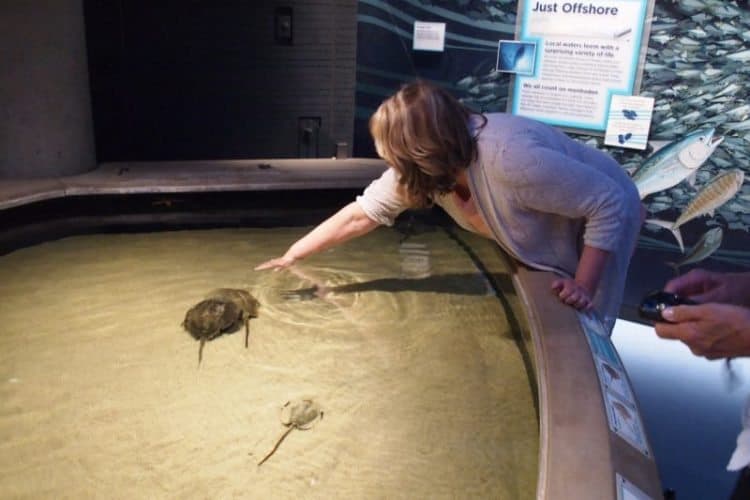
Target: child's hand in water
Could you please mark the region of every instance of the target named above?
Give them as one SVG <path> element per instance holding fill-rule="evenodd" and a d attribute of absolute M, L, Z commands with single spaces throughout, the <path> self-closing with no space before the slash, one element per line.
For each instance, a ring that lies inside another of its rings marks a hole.
<path fill-rule="evenodd" d="M 571 278 L 562 278 L 554 280 L 551 286 L 552 290 L 556 293 L 562 302 L 573 307 L 578 310 L 586 311 L 592 309 L 592 302 L 589 291 L 582 285 Z"/>

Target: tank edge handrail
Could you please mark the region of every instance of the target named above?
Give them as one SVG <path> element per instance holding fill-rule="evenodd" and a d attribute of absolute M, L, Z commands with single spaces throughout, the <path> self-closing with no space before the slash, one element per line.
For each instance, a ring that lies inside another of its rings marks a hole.
<path fill-rule="evenodd" d="M 618 499 L 618 477 L 624 473 L 644 493 L 654 499 L 662 498 L 662 490 L 655 461 L 650 457 L 644 457 L 611 431 L 595 365 L 576 311 L 564 305 L 550 292 L 549 284 L 555 277 L 554 273 L 527 268 L 498 249 L 508 261 L 515 287 L 526 315 L 532 339 L 537 378 L 540 414 L 539 474 L 537 484 L 537 500 L 551 500 L 577 498 Z"/>

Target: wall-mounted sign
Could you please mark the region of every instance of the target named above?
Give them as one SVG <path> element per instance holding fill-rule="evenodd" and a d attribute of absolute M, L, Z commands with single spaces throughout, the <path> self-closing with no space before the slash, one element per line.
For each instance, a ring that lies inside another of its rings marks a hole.
<path fill-rule="evenodd" d="M 535 48 L 532 74 L 515 71 L 508 112 L 537 119 L 556 126 L 589 133 L 603 133 L 606 127 L 612 95 L 633 95 L 639 85 L 650 23 L 649 18 L 653 9 L 653 0 L 614 0 L 558 1 L 519 0 L 515 41 Z M 502 51 L 499 49 L 498 70 L 503 70 L 500 66 Z M 516 57 L 522 61 L 523 53 Z"/>
<path fill-rule="evenodd" d="M 413 44 L 413 50 L 435 51 L 440 52 L 444 51 L 445 39 L 446 23 L 434 22 L 430 22 L 414 21 Z"/>

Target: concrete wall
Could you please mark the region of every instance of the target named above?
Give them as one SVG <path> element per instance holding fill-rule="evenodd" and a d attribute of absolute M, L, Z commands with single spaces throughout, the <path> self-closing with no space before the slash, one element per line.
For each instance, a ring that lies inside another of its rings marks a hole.
<path fill-rule="evenodd" d="M 0 178 L 33 178 L 61 176 L 85 172 L 95 167 L 95 158 L 84 31 L 84 23 L 81 0 L 3 0 L 0 4 Z"/>

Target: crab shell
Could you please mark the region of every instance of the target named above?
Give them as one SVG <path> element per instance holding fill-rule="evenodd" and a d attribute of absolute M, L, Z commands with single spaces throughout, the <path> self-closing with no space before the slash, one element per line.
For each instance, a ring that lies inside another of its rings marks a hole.
<path fill-rule="evenodd" d="M 233 302 L 226 302 L 214 299 L 205 299 L 188 310 L 182 325 L 196 340 L 210 340 L 218 336 L 222 333 L 231 330 L 239 325 L 243 318 L 242 311 Z"/>
<path fill-rule="evenodd" d="M 205 298 L 234 304 L 242 313 L 244 319 L 254 318 L 258 316 L 258 310 L 260 303 L 247 291 L 239 289 L 221 288 L 211 291 Z"/>
<path fill-rule="evenodd" d="M 282 424 L 287 427 L 292 426 L 301 430 L 306 430 L 311 428 L 322 418 L 323 414 L 321 408 L 317 403 L 310 399 L 301 399 L 287 402 L 281 409 L 280 418 Z"/>

